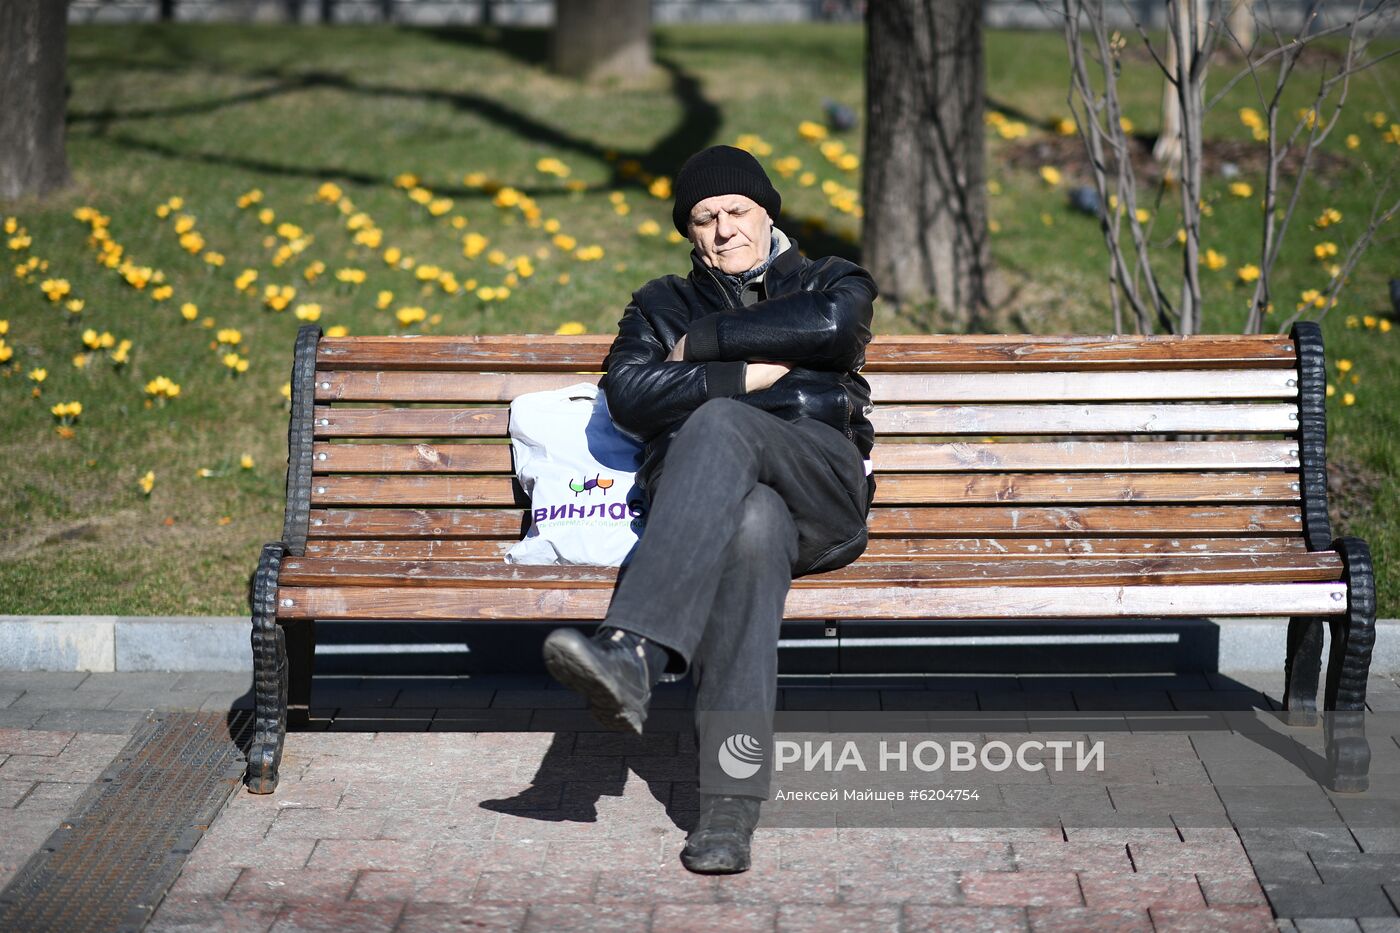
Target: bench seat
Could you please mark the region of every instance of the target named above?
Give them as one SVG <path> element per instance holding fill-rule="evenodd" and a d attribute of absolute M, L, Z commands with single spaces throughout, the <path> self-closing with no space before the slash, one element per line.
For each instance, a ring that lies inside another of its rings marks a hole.
<path fill-rule="evenodd" d="M 876 338 L 863 371 L 873 388 L 876 490 L 866 554 L 848 567 L 795 580 L 786 604 L 786 619 L 911 621 L 1290 617 L 1284 702 L 1291 722 L 1316 722 L 1324 624 L 1334 644 L 1323 691 L 1333 788 L 1363 790 L 1369 753 L 1360 724 L 1374 632 L 1374 576 L 1364 541 L 1332 535 L 1326 504 L 1324 365 L 1320 328 L 1302 321 L 1287 335 L 1144 337 L 943 336 Z M 614 568 L 509 566 L 501 556 L 529 528 L 529 504 L 514 478 L 508 436 L 508 402 L 519 394 L 596 380 L 611 338 L 602 336 L 324 337 L 310 324 L 298 333 L 293 362 L 286 519 L 281 539 L 265 546 L 251 584 L 258 726 L 246 780 L 251 791 L 273 791 L 287 720 L 307 712 L 317 620 L 602 620 L 618 574 Z"/>

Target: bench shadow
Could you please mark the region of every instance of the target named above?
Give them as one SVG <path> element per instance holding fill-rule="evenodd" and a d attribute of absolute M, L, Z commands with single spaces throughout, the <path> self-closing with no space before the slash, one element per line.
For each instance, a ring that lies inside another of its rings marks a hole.
<path fill-rule="evenodd" d="M 540 641 L 554 623 L 500 625 L 420 622 L 322 623 L 309 720 L 292 731 L 426 731 L 551 733 L 531 778 L 511 795 L 478 800 L 481 809 L 542 822 L 596 822 L 602 798 L 623 796 L 630 774 L 640 779 L 674 825 L 688 831 L 696 817 L 698 767 L 692 722 L 693 691 L 688 680 L 656 686 L 646 734 L 639 737 L 612 732 L 593 722 L 581 698 L 551 680 L 538 662 Z M 1076 732 L 1174 731 L 1235 733 L 1266 753 L 1267 767 L 1315 782 L 1327 773 L 1327 760 L 1312 747 L 1321 727 L 1268 729 L 1267 718 L 1278 715 L 1281 678 L 1265 677 L 1264 689 L 1198 664 L 1218 650 L 1218 626 L 1208 622 L 1166 620 L 1115 626 L 1138 635 L 1172 635 L 1176 638 L 1114 645 L 1115 623 L 1037 625 L 1041 643 L 975 648 L 876 646 L 861 634 L 840 652 L 787 647 L 780 650 L 780 710 L 994 712 L 1043 724 L 1063 714 Z M 963 629 L 989 634 L 988 622 L 975 625 L 900 626 L 901 633 L 936 632 L 935 639 L 959 638 Z M 1090 631 L 1108 638 L 1104 644 L 1070 643 L 1057 652 L 1044 638 Z M 960 728 L 970 734 L 993 730 L 973 715 Z M 1167 640 L 1182 649 L 1175 654 L 1162 648 Z"/>

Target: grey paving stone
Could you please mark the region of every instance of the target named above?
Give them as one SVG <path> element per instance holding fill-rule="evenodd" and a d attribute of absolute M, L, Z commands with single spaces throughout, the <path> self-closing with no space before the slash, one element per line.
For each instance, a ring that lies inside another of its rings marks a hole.
<path fill-rule="evenodd" d="M 1380 884 L 1306 884 L 1265 882 L 1263 886 L 1275 913 L 1280 917 L 1301 918 L 1354 918 L 1359 916 L 1380 917 L 1395 914 L 1394 908 Z"/>
<path fill-rule="evenodd" d="M 41 781 L 34 784 L 17 806 L 22 810 L 40 810 L 63 815 L 69 811 L 89 785 L 85 783 L 77 783 Z"/>
<path fill-rule="evenodd" d="M 1250 862 L 1260 881 L 1266 884 L 1273 882 L 1286 882 L 1291 883 L 1302 882 L 1306 885 L 1321 885 L 1321 879 L 1306 852 L 1294 850 L 1276 851 L 1267 849 L 1259 850 L 1246 846 L 1246 851 Z"/>
<path fill-rule="evenodd" d="M 171 689 L 187 690 L 200 689 L 208 691 L 227 690 L 248 691 L 252 686 L 252 672 L 245 672 L 198 671 L 181 673 Z"/>
<path fill-rule="evenodd" d="M 936 689 L 982 691 L 1025 692 L 1020 677 L 988 674 L 940 674 L 930 682 L 936 685 Z"/>
<path fill-rule="evenodd" d="M 58 690 L 63 689 L 77 689 L 91 674 L 87 672 L 11 671 L 0 671 L 0 689 L 17 689 L 21 690 L 38 689 Z"/>
<path fill-rule="evenodd" d="M 109 734 L 130 734 L 146 719 L 146 710 L 99 710 L 67 709 L 44 712 L 32 728 L 57 731 L 68 731 Z"/>
<path fill-rule="evenodd" d="M 435 717 L 430 726 L 430 732 L 515 732 L 532 731 L 531 721 L 533 710 L 526 708 L 517 709 L 492 709 L 480 711 L 462 710 L 448 710 Z"/>
<path fill-rule="evenodd" d="M 1070 691 L 1111 692 L 1116 689 L 1114 675 L 1081 674 L 1066 674 L 1062 675 L 1021 675 L 1016 679 L 1022 692 L 1048 691 Z"/>
<path fill-rule="evenodd" d="M 1388 679 L 1377 678 L 1373 676 L 1368 683 L 1367 694 L 1367 705 L 1374 711 L 1394 711 L 1400 708 L 1400 686 Z"/>
<path fill-rule="evenodd" d="M 977 694 L 971 691 L 881 689 L 880 694 L 881 709 L 889 710 L 979 710 Z"/>
<path fill-rule="evenodd" d="M 35 782 L 28 780 L 0 780 L 0 809 L 12 809 L 29 793 Z M 2 759 L 9 756 L 0 756 L 0 765 L 4 764 Z"/>
<path fill-rule="evenodd" d="M 1048 690 L 1012 691 L 989 689 L 981 689 L 977 692 L 981 710 L 996 711 L 1018 710 L 1023 711 L 1067 711 L 1076 709 L 1072 693 L 1068 690 L 1060 691 Z"/>
<path fill-rule="evenodd" d="M 482 673 L 466 675 L 466 680 L 471 686 L 481 689 L 545 689 L 548 683 L 553 683 L 552 678 L 547 676 L 523 674 L 519 673 Z"/>
<path fill-rule="evenodd" d="M 1170 692 L 1193 690 L 1212 690 L 1211 681 L 1203 674 L 1179 673 L 1167 675 L 1113 675 L 1111 679 L 1114 689 L 1131 691 L 1146 690 L 1166 690 Z"/>
<path fill-rule="evenodd" d="M 880 691 L 870 689 L 833 687 L 829 688 L 779 687 L 778 709 L 789 710 L 880 710 Z"/>
<path fill-rule="evenodd" d="M 1225 810 L 1213 786 L 1197 784 L 1167 785 L 1152 784 L 1108 785 L 1114 809 L 1126 814 L 1142 815 L 1171 813 L 1195 825 L 1201 825 L 1200 817 L 1214 817 L 1208 825 L 1225 825 Z"/>
<path fill-rule="evenodd" d="M 1298 933 L 1357 933 L 1361 928 L 1355 919 L 1347 918 L 1333 918 L 1329 919 L 1315 918 L 1295 918 L 1292 922 Z"/>
<path fill-rule="evenodd" d="M 161 692 L 173 689 L 183 675 L 178 672 L 96 672 L 91 674 L 76 688 L 80 691 L 101 690 L 131 691 L 138 690 Z"/>
<path fill-rule="evenodd" d="M 1284 680 L 1282 670 L 1283 658 L 1280 656 L 1278 671 L 1260 671 L 1206 672 L 1205 676 L 1210 683 L 1212 689 L 1223 690 L 1237 690 L 1245 688 L 1260 692 L 1275 700 L 1282 698 Z"/>
<path fill-rule="evenodd" d="M 10 708 L 51 710 L 66 709 L 105 709 L 117 695 L 117 691 L 109 690 L 82 691 L 75 689 L 63 689 L 46 688 L 28 690 L 19 698 L 12 703 Z"/>
<path fill-rule="evenodd" d="M 1324 883 L 1378 883 L 1400 882 L 1400 853 L 1366 853 L 1320 852 L 1313 851 L 1310 855 L 1316 868 Z"/>
<path fill-rule="evenodd" d="M 42 710 L 5 708 L 0 710 L 0 728 L 12 728 L 25 729 L 32 728 L 44 714 Z"/>
<path fill-rule="evenodd" d="M 1215 740 L 1216 736 L 1197 736 L 1192 739 L 1211 778 L 1221 789 L 1229 805 L 1238 804 L 1242 812 L 1251 808 L 1266 805 L 1268 801 L 1260 797 L 1260 788 L 1268 786 L 1270 795 L 1290 795 L 1290 799 L 1297 801 L 1301 795 L 1311 800 L 1321 791 L 1311 768 L 1324 767 L 1325 763 L 1300 751 L 1290 757 L 1284 757 L 1271 751 L 1250 749 L 1248 741 L 1237 736 Z M 1233 797 L 1227 792 L 1238 792 Z"/>
<path fill-rule="evenodd" d="M 329 723 L 328 731 L 336 732 L 427 732 L 431 721 L 427 718 L 405 719 L 382 719 L 364 720 L 336 718 Z"/>
<path fill-rule="evenodd" d="M 1391 917 L 1387 918 L 1359 918 L 1359 924 L 1364 933 L 1400 933 L 1400 917 Z"/>
<path fill-rule="evenodd" d="M 412 687 L 401 690 L 391 704 L 398 707 L 409 707 L 445 709 L 483 709 L 491 706 L 495 691 L 462 685 L 453 685 Z"/>
<path fill-rule="evenodd" d="M 199 708 L 205 711 L 231 709 L 253 709 L 255 698 L 250 694 L 238 694 L 225 691 L 215 693 L 208 696 Z"/>
<path fill-rule="evenodd" d="M 1357 840 L 1346 826 L 1338 827 L 1239 827 L 1237 833 L 1248 850 L 1270 851 L 1286 850 L 1357 853 L 1360 849 Z"/>
<path fill-rule="evenodd" d="M 551 691 L 547 690 L 531 690 L 501 689 L 496 692 L 491 704 L 492 709 L 541 708 L 553 708 L 557 709 L 582 708 L 587 707 L 587 700 L 570 690 Z"/>
<path fill-rule="evenodd" d="M 1400 853 L 1400 828 L 1384 827 L 1357 826 L 1350 828 L 1364 852 L 1371 852 Z"/>
<path fill-rule="evenodd" d="M 402 689 L 398 683 L 384 683 L 362 678 L 315 678 L 312 686 L 311 701 L 314 706 L 326 706 L 368 708 L 385 708 L 393 706 Z"/>
<path fill-rule="evenodd" d="M 1172 710 L 1173 706 L 1166 691 L 1128 691 L 1074 690 L 1073 694 L 1077 709 L 1083 710 L 1106 711 L 1150 710 Z"/>
<path fill-rule="evenodd" d="M 209 695 L 207 691 L 199 690 L 174 690 L 158 691 L 142 689 L 120 691 L 107 708 L 114 710 L 200 710 Z"/>
<path fill-rule="evenodd" d="M 1268 698 L 1253 690 L 1243 689 L 1241 690 L 1174 690 L 1169 693 L 1175 709 L 1192 711 L 1274 709 Z"/>
<path fill-rule="evenodd" d="M 537 709 L 531 711 L 529 723 L 532 730 L 543 732 L 570 733 L 598 732 L 607 731 L 606 727 L 596 721 L 587 709 Z M 646 724 L 649 728 L 654 726 L 654 716 L 656 711 L 650 711 Z M 443 717 L 455 716 L 459 711 L 443 711 Z"/>
<path fill-rule="evenodd" d="M 390 708 L 356 708 L 347 707 L 337 709 L 331 721 L 356 721 L 370 724 L 379 723 L 389 723 L 412 720 L 431 721 L 434 717 L 435 710 L 430 709 Z"/>
<path fill-rule="evenodd" d="M 1371 795 L 1335 794 L 1331 799 L 1337 811 L 1351 828 L 1370 827 L 1389 828 L 1400 827 L 1400 800 L 1395 797 L 1392 792 L 1386 795 Z M 1378 788 L 1382 786 L 1373 771 L 1372 779 L 1373 787 Z"/>
<path fill-rule="evenodd" d="M 23 694 L 23 690 L 16 688 L 0 689 L 0 710 L 8 707 Z"/>

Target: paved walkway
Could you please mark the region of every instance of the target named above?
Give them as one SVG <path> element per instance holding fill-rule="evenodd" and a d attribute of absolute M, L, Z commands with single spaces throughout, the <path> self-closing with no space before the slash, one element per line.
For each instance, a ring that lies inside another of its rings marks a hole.
<path fill-rule="evenodd" d="M 1108 826 L 1095 818 L 1053 829 L 941 828 L 788 829 L 759 826 L 751 872 L 729 877 L 693 876 L 676 859 L 694 812 L 694 761 L 684 685 L 661 685 L 649 726 L 659 730 L 639 739 L 598 731 L 577 697 L 545 678 L 321 678 L 317 683 L 313 728 L 288 736 L 281 787 L 270 797 L 237 791 L 195 849 L 149 927 L 155 930 L 385 930 L 450 929 L 569 930 L 899 930 L 1400 930 L 1400 829 L 1364 820 L 1323 830 Z M 225 709 L 247 705 L 247 678 L 233 675 L 0 674 L 0 885 L 12 875 L 116 753 L 149 709 Z M 785 709 L 1242 709 L 1276 706 L 1278 679 L 1210 674 L 1196 677 L 993 677 L 879 678 L 836 687 L 829 678 L 785 679 L 780 702 Z M 1209 750 L 1139 743 L 1110 769 L 1152 793 L 1194 801 L 1213 794 Z M 1376 676 L 1369 693 L 1375 710 L 1400 710 L 1400 685 Z M 1394 737 L 1372 735 L 1376 767 L 1400 773 Z M 1048 777 L 1024 790 L 1038 797 L 1077 793 Z M 1279 768 L 1263 747 L 1243 768 Z"/>

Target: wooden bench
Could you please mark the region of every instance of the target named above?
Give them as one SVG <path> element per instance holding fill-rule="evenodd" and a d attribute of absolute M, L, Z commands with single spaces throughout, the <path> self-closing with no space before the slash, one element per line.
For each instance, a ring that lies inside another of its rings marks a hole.
<path fill-rule="evenodd" d="M 875 338 L 864 369 L 875 399 L 877 489 L 868 552 L 848 568 L 794 581 L 786 618 L 808 620 L 985 620 L 1288 616 L 1285 703 L 1291 723 L 1316 723 L 1323 622 L 1330 624 L 1332 646 L 1324 692 L 1333 787 L 1364 790 L 1370 753 L 1360 726 L 1374 633 L 1374 580 L 1368 549 L 1358 537 L 1333 538 L 1326 508 L 1324 361 L 1320 328 L 1304 321 L 1284 336 L 1103 337 L 949 336 Z M 310 324 L 299 329 L 294 354 L 285 524 L 281 540 L 265 546 L 250 584 L 257 724 L 245 783 L 256 794 L 274 791 L 287 721 L 307 714 L 317 620 L 599 620 L 609 604 L 614 569 L 508 566 L 500 557 L 529 524 L 505 439 L 510 399 L 519 394 L 597 378 L 610 336 L 326 337 Z"/>

